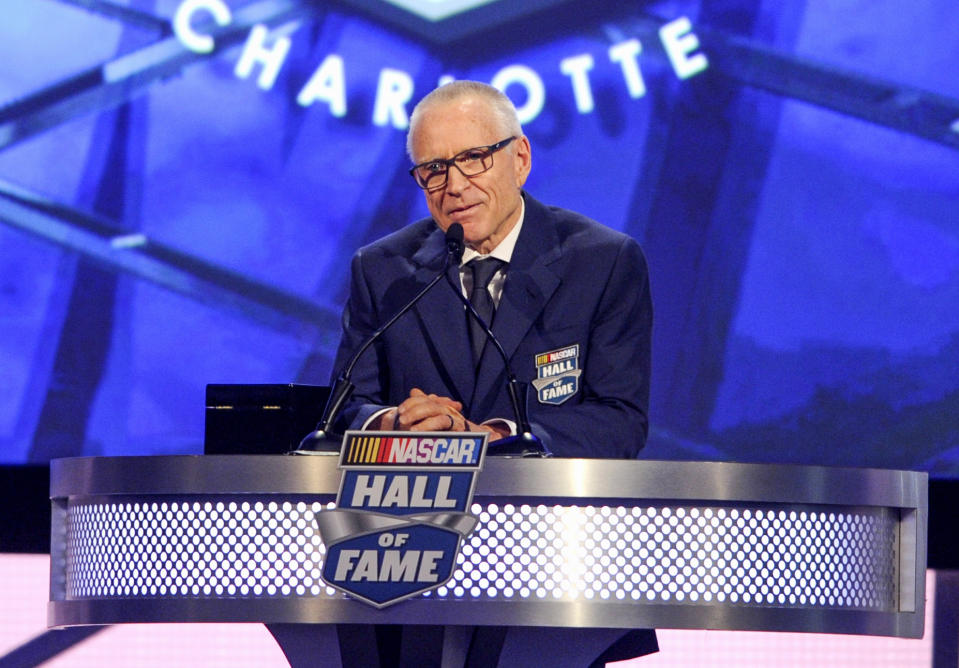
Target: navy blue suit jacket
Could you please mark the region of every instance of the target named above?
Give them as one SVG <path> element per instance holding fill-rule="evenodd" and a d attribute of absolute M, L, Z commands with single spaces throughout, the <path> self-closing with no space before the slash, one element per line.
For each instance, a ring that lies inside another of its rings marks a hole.
<path fill-rule="evenodd" d="M 560 396 L 531 386 L 527 402 L 532 430 L 557 457 L 636 457 L 647 436 L 652 309 L 646 261 L 637 241 L 574 212 L 545 206 L 524 192 L 525 218 L 507 273 L 503 294 L 492 325 L 520 382 L 531 383 L 538 375 L 559 373 Z M 502 361 L 492 345 L 487 345 L 478 367 L 474 372 L 465 309 L 444 279 L 396 324 L 358 361 L 352 378 L 357 388 L 343 415 L 346 427 L 359 428 L 378 408 L 401 404 L 413 387 L 463 402 L 465 416 L 476 423 L 492 418 L 513 419 Z M 343 335 L 334 367 L 337 374 L 367 337 L 400 309 L 441 270 L 445 254 L 444 235 L 432 219 L 423 219 L 359 250 L 353 258 L 349 301 L 343 314 Z M 560 366 L 536 365 L 538 355 L 564 349 L 569 356 Z M 449 269 L 455 284 L 460 285 L 456 267 Z"/>

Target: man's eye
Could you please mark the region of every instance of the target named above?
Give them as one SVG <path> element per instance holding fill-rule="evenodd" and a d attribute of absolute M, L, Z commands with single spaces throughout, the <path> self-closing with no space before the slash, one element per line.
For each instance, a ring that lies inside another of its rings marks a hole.
<path fill-rule="evenodd" d="M 482 161 L 486 154 L 486 152 L 482 150 L 477 149 L 465 152 L 458 157 L 461 162 Z"/>
<path fill-rule="evenodd" d="M 432 162 L 426 164 L 422 166 L 422 169 L 430 173 L 438 173 L 443 171 L 446 169 L 446 165 L 441 162 Z"/>

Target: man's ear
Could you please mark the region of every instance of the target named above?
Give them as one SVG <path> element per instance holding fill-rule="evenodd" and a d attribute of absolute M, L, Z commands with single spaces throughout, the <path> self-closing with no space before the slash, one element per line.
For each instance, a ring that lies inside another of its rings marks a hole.
<path fill-rule="evenodd" d="M 515 140 L 516 147 L 514 157 L 514 173 L 517 184 L 520 188 L 524 185 L 531 170 L 531 147 L 527 137 L 524 135 Z"/>

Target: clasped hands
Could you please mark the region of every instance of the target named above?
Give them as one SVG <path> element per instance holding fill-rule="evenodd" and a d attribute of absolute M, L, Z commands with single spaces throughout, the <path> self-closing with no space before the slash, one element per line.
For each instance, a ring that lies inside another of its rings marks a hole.
<path fill-rule="evenodd" d="M 478 424 L 470 421 L 462 413 L 463 404 L 450 398 L 432 394 L 427 394 L 418 388 L 412 388 L 408 397 L 398 406 L 382 414 L 379 418 L 379 424 L 373 427 L 378 430 L 411 431 L 426 431 L 491 432 L 488 441 L 492 442 L 509 435 L 508 430 L 498 425 Z"/>

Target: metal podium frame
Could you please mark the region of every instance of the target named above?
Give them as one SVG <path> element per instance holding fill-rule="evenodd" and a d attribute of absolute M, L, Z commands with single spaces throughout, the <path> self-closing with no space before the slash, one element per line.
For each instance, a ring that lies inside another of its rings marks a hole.
<path fill-rule="evenodd" d="M 47 623 L 52 627 L 140 622 L 261 622 L 271 624 L 422 624 L 626 628 L 686 628 L 817 632 L 922 637 L 924 620 L 928 475 L 922 472 L 759 464 L 614 460 L 488 458 L 478 480 L 471 510 L 482 520 L 461 547 L 455 576 L 437 590 L 378 610 L 325 586 L 317 577 L 324 550 L 312 518 L 332 504 L 340 481 L 336 456 L 220 456 L 94 457 L 56 460 L 51 463 L 51 584 Z"/>

